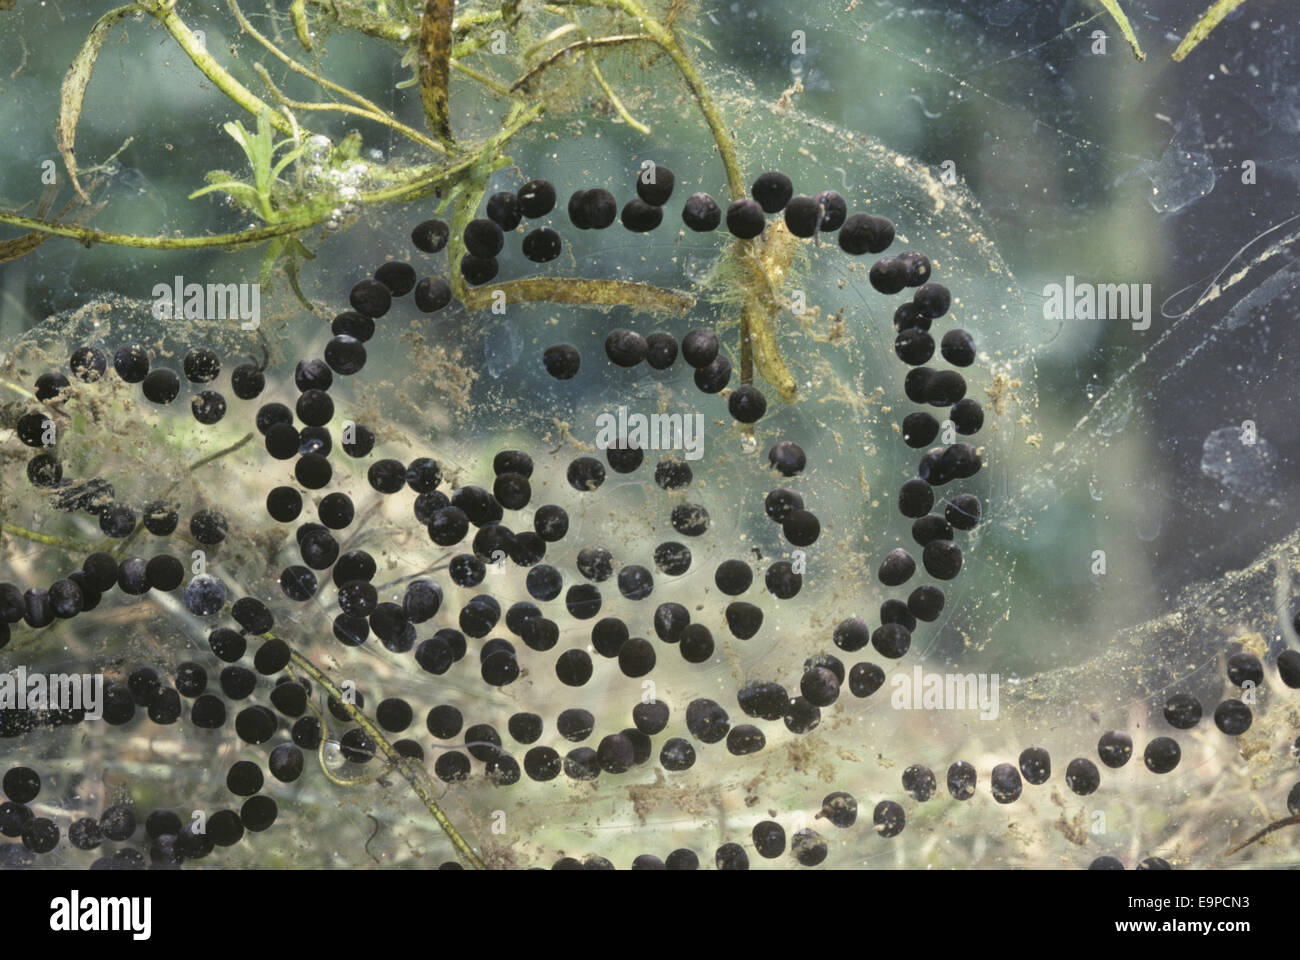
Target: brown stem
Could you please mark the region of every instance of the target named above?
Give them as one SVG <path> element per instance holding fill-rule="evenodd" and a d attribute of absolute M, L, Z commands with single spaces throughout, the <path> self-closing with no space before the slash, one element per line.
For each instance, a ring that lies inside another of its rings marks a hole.
<path fill-rule="evenodd" d="M 1300 814 L 1276 821 L 1256 833 L 1246 840 L 1232 847 L 1226 851 L 1225 856 L 1230 856 L 1261 839 L 1265 836 L 1284 827 L 1294 825 L 1300 825 Z"/>
<path fill-rule="evenodd" d="M 509 88 L 512 93 L 521 89 L 526 89 L 537 76 L 569 55 L 587 49 L 619 45 L 632 42 L 653 41 L 652 37 L 647 34 L 626 34 L 595 38 L 589 38 L 572 43 L 556 51 L 537 64 L 521 77 Z"/>
<path fill-rule="evenodd" d="M 426 0 L 422 23 L 418 61 L 421 95 L 426 121 L 431 131 L 450 149 L 454 144 L 450 123 L 448 97 L 452 43 L 452 27 L 454 0 Z"/>

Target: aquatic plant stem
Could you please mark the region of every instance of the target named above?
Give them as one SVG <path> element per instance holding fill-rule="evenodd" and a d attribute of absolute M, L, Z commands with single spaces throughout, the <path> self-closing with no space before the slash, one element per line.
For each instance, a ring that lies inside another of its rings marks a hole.
<path fill-rule="evenodd" d="M 1273 822 L 1244 841 L 1233 846 L 1225 852 L 1224 856 L 1230 856 L 1255 843 L 1270 833 L 1287 826 L 1300 825 L 1300 815 L 1296 815 Z"/>
<path fill-rule="evenodd" d="M 317 748 L 317 757 L 320 768 L 325 777 L 336 786 L 347 787 L 363 786 L 376 782 L 388 773 L 392 766 L 386 766 L 376 774 L 365 774 L 356 778 L 348 778 L 340 777 L 331 770 L 326 760 L 326 750 L 330 737 L 329 723 L 324 712 L 309 698 L 307 705 L 319 722 L 321 727 L 320 741 Z M 286 668 L 286 674 L 292 679 L 297 679 L 291 666 Z"/>
<path fill-rule="evenodd" d="M 34 393 L 18 384 L 6 379 L 0 379 L 0 385 L 12 391 L 27 400 L 36 402 L 36 397 Z"/>
<path fill-rule="evenodd" d="M 647 13 L 635 0 L 599 0 L 603 6 L 619 9 L 638 20 L 645 31 L 672 59 L 692 93 L 711 131 L 726 173 L 732 200 L 739 199 L 745 195 L 744 181 L 734 144 L 726 128 L 721 114 L 715 104 L 702 78 L 672 32 Z"/>
<path fill-rule="evenodd" d="M 341 112 L 367 119 L 388 126 L 414 142 L 438 152 L 445 152 L 441 145 L 408 126 L 385 115 L 373 113 L 369 110 L 349 104 L 337 103 L 299 101 L 288 97 L 276 85 L 265 68 L 259 63 L 254 63 L 254 69 L 267 87 L 273 97 L 278 103 L 295 110 L 318 112 Z"/>
<path fill-rule="evenodd" d="M 463 64 L 455 58 L 451 62 L 451 67 L 474 80 L 498 96 L 508 98 L 512 96 L 509 88 L 492 78 Z"/>
<path fill-rule="evenodd" d="M 590 62 L 589 70 L 616 111 L 626 124 L 636 130 L 644 136 L 649 136 L 651 132 L 650 128 L 633 117 L 612 88 L 605 79 L 595 62 Z"/>
<path fill-rule="evenodd" d="M 253 26 L 235 0 L 228 0 L 228 6 L 242 29 L 292 71 L 311 80 L 322 88 L 351 100 L 354 106 L 337 103 L 309 103 L 293 100 L 284 95 L 272 81 L 264 66 L 255 62 L 252 66 L 277 101 L 293 109 L 315 111 L 347 112 L 390 127 L 408 138 L 436 152 L 447 153 L 443 146 L 400 122 L 370 100 L 320 75 L 299 63 L 283 51 Z"/>
<path fill-rule="evenodd" d="M 0 211 L 0 223 L 77 240 L 87 246 L 98 242 L 137 248 L 165 250 L 222 248 L 234 249 L 306 230 L 331 218 L 333 207 L 291 218 L 279 223 L 246 231 L 199 237 L 151 237 L 103 231 L 72 225 L 54 223 Z M 479 162 L 479 155 L 466 156 L 447 167 L 423 166 L 412 170 L 404 182 L 359 194 L 357 202 L 362 205 L 418 199 L 431 195 L 441 187 L 455 183 L 466 175 Z M 506 122 L 502 129 L 486 142 L 483 151 L 495 152 L 543 113 L 544 105 L 534 104 Z"/>
<path fill-rule="evenodd" d="M 1127 16 L 1119 4 L 1119 0 L 1097 0 L 1100 4 L 1111 15 L 1125 40 L 1129 43 L 1137 60 L 1145 61 L 1145 54 L 1142 50 L 1137 37 Z"/>
<path fill-rule="evenodd" d="M 527 88 L 536 77 L 546 70 L 565 59 L 569 55 L 585 50 L 637 42 L 654 41 L 650 34 L 629 34 L 583 39 L 567 45 L 551 54 L 530 69 L 509 87 L 512 92 Z"/>
<path fill-rule="evenodd" d="M 0 522 L 0 532 L 31 542 L 47 546 L 57 547 L 84 555 L 88 555 L 93 552 L 93 548 L 88 544 L 73 540 L 44 534 L 7 522 Z"/>
<path fill-rule="evenodd" d="M 635 18 L 645 32 L 672 60 L 692 94 L 711 132 L 727 177 L 732 201 L 745 197 L 744 179 L 734 143 L 726 128 L 724 120 L 701 76 L 671 30 L 654 18 L 635 0 L 583 0 L 612 9 L 617 9 Z M 743 308 L 740 316 L 741 334 L 740 354 L 741 362 L 741 380 L 743 384 L 752 384 L 754 363 L 750 318 Z M 753 241 L 738 241 L 747 255 Z"/>
<path fill-rule="evenodd" d="M 88 247 L 97 242 L 136 248 L 165 250 L 219 248 L 231 249 L 260 243 L 270 239 L 307 229 L 328 219 L 328 215 L 293 218 L 274 225 L 239 232 L 197 237 L 153 237 L 105 231 L 74 225 L 55 223 L 0 211 L 0 223 L 48 234 L 77 240 Z"/>
<path fill-rule="evenodd" d="M 421 96 L 426 122 L 430 129 L 448 149 L 454 148 L 455 143 L 451 129 L 448 93 L 452 44 L 454 0 L 425 0 L 419 44 L 418 62 Z"/>
<path fill-rule="evenodd" d="M 474 869 L 485 869 L 485 864 L 451 822 L 435 798 L 433 785 L 424 769 L 400 754 L 384 735 L 345 695 L 332 679 L 303 655 L 290 647 L 291 661 L 319 686 L 327 691 L 357 725 L 375 742 L 386 758 L 404 777 L 450 840 L 460 856 Z M 266 633 L 266 639 L 275 639 L 274 634 Z"/>
<path fill-rule="evenodd" d="M 315 49 L 311 39 L 305 12 L 305 0 L 292 0 L 290 8 L 290 14 L 296 36 L 303 47 L 310 52 Z"/>
<path fill-rule="evenodd" d="M 771 321 L 781 308 L 780 290 L 785 282 L 799 243 L 782 223 L 770 224 L 761 239 L 737 241 L 734 251 L 737 264 L 747 272 L 741 285 L 744 292 L 741 311 L 742 329 L 742 381 L 748 384 L 751 380 L 745 378 L 745 347 L 752 352 L 750 361 L 786 402 L 793 402 L 798 389 L 782 357 Z M 748 372 L 752 378 L 752 367 Z"/>
<path fill-rule="evenodd" d="M 186 24 L 175 12 L 175 0 L 161 0 L 157 2 L 141 1 L 141 9 L 155 17 L 202 72 L 229 98 L 253 116 L 257 116 L 264 110 L 269 114 L 271 124 L 284 135 L 292 137 L 296 131 L 287 119 L 274 111 L 228 72 L 211 56 Z"/>
<path fill-rule="evenodd" d="M 1181 61 L 1204 40 L 1207 35 L 1229 14 L 1246 0 L 1216 0 L 1206 11 L 1190 31 L 1186 34 L 1173 54 L 1172 59 L 1177 62 Z"/>
<path fill-rule="evenodd" d="M 485 194 L 488 184 L 488 174 L 475 174 L 468 179 L 454 202 L 447 247 L 448 275 L 453 294 L 456 299 L 466 304 L 470 304 L 472 290 L 467 283 L 461 271 L 462 260 L 468 253 L 463 237 L 465 229 L 472 219 Z"/>
<path fill-rule="evenodd" d="M 187 468 L 188 472 L 192 473 L 204 466 L 236 451 L 248 443 L 253 439 L 254 434 L 250 431 L 239 440 L 228 446 L 195 461 Z"/>
<path fill-rule="evenodd" d="M 571 304 L 587 306 L 629 306 L 640 310 L 673 314 L 684 314 L 694 307 L 696 299 L 686 294 L 633 281 L 596 280 L 572 277 L 534 277 L 492 284 L 490 289 L 483 287 L 468 289 L 462 301 L 468 309 L 484 309 L 491 306 L 495 292 L 504 293 L 506 303 L 542 302 Z"/>
<path fill-rule="evenodd" d="M 404 46 L 408 44 L 416 34 L 416 29 L 410 24 L 403 25 L 395 21 L 337 0 L 306 0 L 312 7 L 346 29 L 351 29 L 371 37 Z"/>

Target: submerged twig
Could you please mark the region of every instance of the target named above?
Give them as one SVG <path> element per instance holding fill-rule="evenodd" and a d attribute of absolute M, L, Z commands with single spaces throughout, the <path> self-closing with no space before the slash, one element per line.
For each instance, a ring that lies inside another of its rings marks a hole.
<path fill-rule="evenodd" d="M 647 34 L 627 34 L 593 38 L 586 38 L 565 46 L 549 55 L 529 70 L 511 85 L 510 91 L 526 90 L 539 75 L 572 54 L 589 49 L 621 45 L 633 42 L 651 41 L 653 38 Z"/>
<path fill-rule="evenodd" d="M 1233 846 L 1225 852 L 1225 856 L 1230 856 L 1253 844 L 1272 832 L 1287 826 L 1300 825 L 1300 815 L 1290 817 L 1275 821 L 1242 842 Z"/>
<path fill-rule="evenodd" d="M 188 472 L 192 473 L 204 466 L 238 450 L 253 439 L 253 433 L 249 432 L 236 442 L 211 454 L 197 460 L 189 465 Z"/>

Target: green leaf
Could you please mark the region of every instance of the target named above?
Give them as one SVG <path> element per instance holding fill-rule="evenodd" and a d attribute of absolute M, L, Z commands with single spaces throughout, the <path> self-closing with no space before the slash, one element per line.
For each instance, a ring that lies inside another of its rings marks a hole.
<path fill-rule="evenodd" d="M 307 144 L 301 144 L 296 148 L 283 156 L 274 167 L 271 174 L 272 180 L 276 179 L 283 170 L 305 152 L 307 148 Z"/>
<path fill-rule="evenodd" d="M 395 84 L 395 89 L 402 89 L 409 88 L 418 84 L 420 79 L 416 64 L 417 59 L 416 48 L 413 46 L 407 50 L 400 62 L 399 66 L 410 68 L 412 72 L 410 77 Z"/>
<path fill-rule="evenodd" d="M 271 173 L 274 150 L 273 133 L 268 109 L 259 113 L 257 120 L 257 131 L 255 141 L 255 160 L 254 164 L 255 182 L 263 195 L 268 195 L 273 178 Z"/>
<path fill-rule="evenodd" d="M 234 180 L 224 180 L 200 189 L 190 194 L 188 199 L 194 199 L 208 193 L 216 191 L 223 192 L 233 197 L 244 206 L 257 213 L 259 208 L 260 196 L 254 188 L 247 184 Z"/>
<path fill-rule="evenodd" d="M 249 135 L 240 121 L 226 122 L 223 126 L 224 131 L 236 141 L 243 151 L 250 165 L 254 162 L 253 150 L 250 144 Z"/>

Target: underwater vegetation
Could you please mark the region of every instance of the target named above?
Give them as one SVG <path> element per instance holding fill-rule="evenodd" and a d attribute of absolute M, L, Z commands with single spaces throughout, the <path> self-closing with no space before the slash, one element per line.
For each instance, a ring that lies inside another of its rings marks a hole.
<path fill-rule="evenodd" d="M 925 40 L 968 14 L 922 7 L 923 37 L 873 31 L 905 10 L 884 2 L 782 18 L 778 35 L 801 67 L 772 87 L 743 22 L 686 3 L 309 0 L 262 4 L 138 1 L 107 12 L 67 14 L 71 58 L 28 92 L 55 116 L 0 191 L 0 258 L 29 315 L 13 330 L 1 318 L 0 397 L 0 864 L 7 868 L 329 867 L 635 869 L 1037 867 L 1141 870 L 1294 863 L 1300 816 L 1300 661 L 1293 402 L 1296 217 L 1249 224 L 1161 274 L 1131 207 L 1167 219 L 1231 184 L 1241 160 L 1188 152 L 1187 129 L 1155 161 L 1046 124 L 1075 167 L 1126 162 L 1113 203 L 1040 242 L 1080 268 L 1019 280 L 1004 251 L 1032 265 L 1033 229 L 1002 243 L 1021 210 L 991 202 L 946 166 L 866 133 L 850 97 L 835 120 L 813 108 L 833 68 L 873 50 L 901 72 Z M 1095 31 L 1114 21 L 1140 56 L 1129 3 L 1065 8 L 1030 47 L 1096 51 Z M 969 52 L 918 71 L 1010 112 Z M 1216 3 L 1170 57 L 1195 62 L 1235 21 Z M 3 42 L 25 50 L 51 14 L 29 10 Z M 927 99 L 879 80 L 894 109 Z M 1101 232 L 1099 260 L 1069 249 Z M 1007 157 L 991 157 L 983 176 L 1009 176 Z"/>

